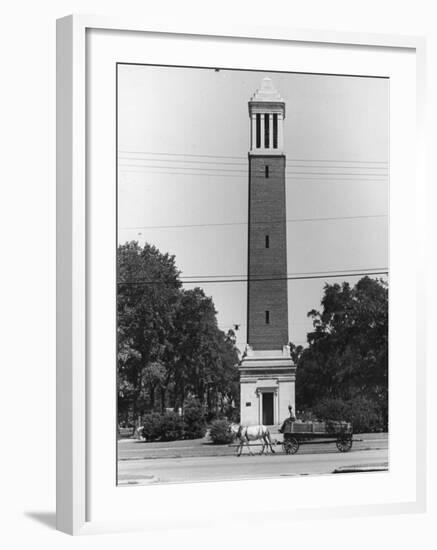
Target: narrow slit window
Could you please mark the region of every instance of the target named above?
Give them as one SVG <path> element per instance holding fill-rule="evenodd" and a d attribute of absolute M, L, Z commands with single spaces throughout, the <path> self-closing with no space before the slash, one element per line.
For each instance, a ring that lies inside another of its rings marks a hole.
<path fill-rule="evenodd" d="M 270 135 L 269 118 L 269 114 L 265 114 L 264 117 L 264 145 L 265 149 L 268 149 L 270 145 L 269 146 L 270 140 Z"/>
<path fill-rule="evenodd" d="M 265 322 L 266 324 L 270 324 L 270 313 L 269 311 L 265 311 Z"/>
<path fill-rule="evenodd" d="M 270 243 L 269 239 L 269 235 L 266 235 L 265 238 L 265 248 L 269 248 Z"/>
<path fill-rule="evenodd" d="M 278 148 L 278 116 L 277 114 L 273 114 L 273 148 L 276 149 Z"/>
<path fill-rule="evenodd" d="M 256 114 L 256 148 L 260 148 L 261 146 L 261 116 L 258 112 L 258 114 Z"/>
<path fill-rule="evenodd" d="M 269 178 L 269 167 L 267 164 L 265 167 L 265 178 Z"/>

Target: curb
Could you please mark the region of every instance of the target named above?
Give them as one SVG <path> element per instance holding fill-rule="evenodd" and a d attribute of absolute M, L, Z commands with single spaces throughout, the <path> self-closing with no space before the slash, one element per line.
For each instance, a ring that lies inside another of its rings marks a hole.
<path fill-rule="evenodd" d="M 374 464 L 376 465 L 350 466 L 340 467 L 333 470 L 332 472 L 333 474 L 350 473 L 379 472 L 383 472 L 388 471 L 388 464 Z"/>

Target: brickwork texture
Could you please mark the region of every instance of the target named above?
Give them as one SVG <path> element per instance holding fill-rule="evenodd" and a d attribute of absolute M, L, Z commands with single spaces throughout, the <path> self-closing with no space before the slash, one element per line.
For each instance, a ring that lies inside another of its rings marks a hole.
<path fill-rule="evenodd" d="M 287 276 L 286 219 L 285 186 L 285 155 L 249 155 L 249 229 L 248 258 L 248 342 L 254 350 L 278 350 L 288 343 L 288 315 Z M 268 236 L 268 249 L 266 245 L 266 236 Z M 268 169 L 268 177 L 266 177 L 266 165 Z M 266 312 L 269 312 L 267 323 Z"/>

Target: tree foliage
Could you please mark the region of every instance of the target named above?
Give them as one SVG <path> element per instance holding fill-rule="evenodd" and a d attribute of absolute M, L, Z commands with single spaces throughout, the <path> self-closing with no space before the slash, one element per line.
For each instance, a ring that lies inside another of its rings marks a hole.
<path fill-rule="evenodd" d="M 325 285 L 321 311 L 311 310 L 308 315 L 313 321 L 314 330 L 307 335 L 308 348 L 292 346 L 292 354 L 297 366 L 296 385 L 297 408 L 315 408 L 321 401 L 336 400 L 349 403 L 359 398 L 365 399 L 367 408 L 369 403 L 374 405 L 375 411 L 386 428 L 388 420 L 388 287 L 384 281 L 364 277 L 352 288 L 348 283 Z"/>
<path fill-rule="evenodd" d="M 162 253 L 154 246 L 147 244 L 142 247 L 136 242 L 128 242 L 118 248 L 117 328 L 118 342 L 118 406 L 120 419 L 135 420 L 147 412 L 183 409 L 189 398 L 196 398 L 202 410 L 210 416 L 223 410 L 228 403 L 238 400 L 238 356 L 233 332 L 226 334 L 218 328 L 213 301 L 199 288 L 186 290 L 182 287 L 174 256 Z"/>

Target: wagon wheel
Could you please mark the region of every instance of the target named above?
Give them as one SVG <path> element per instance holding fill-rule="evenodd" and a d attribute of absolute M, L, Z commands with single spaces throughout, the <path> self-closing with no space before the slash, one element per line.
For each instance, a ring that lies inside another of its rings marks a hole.
<path fill-rule="evenodd" d="M 283 445 L 284 452 L 287 454 L 294 454 L 298 451 L 299 447 L 299 441 L 294 437 L 287 439 L 284 440 Z"/>
<path fill-rule="evenodd" d="M 352 447 L 352 437 L 350 436 L 339 436 L 336 442 L 337 449 L 341 452 L 349 452 Z"/>

